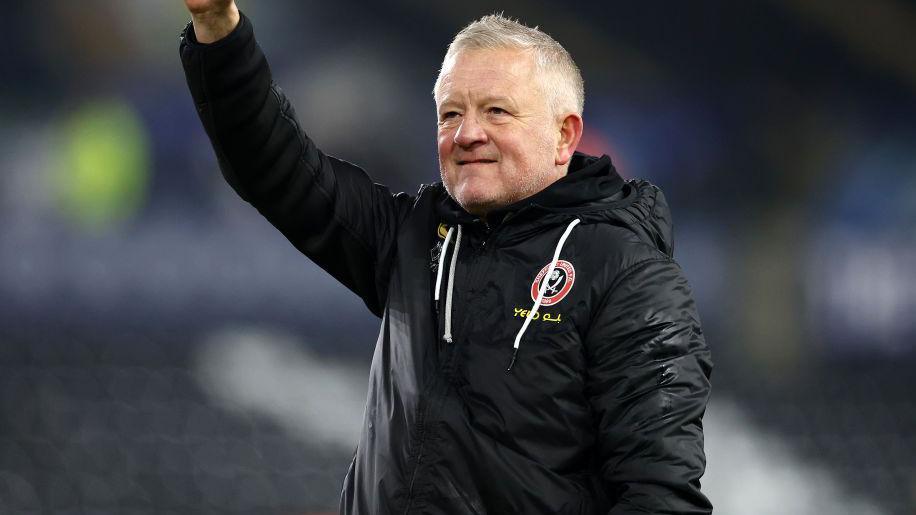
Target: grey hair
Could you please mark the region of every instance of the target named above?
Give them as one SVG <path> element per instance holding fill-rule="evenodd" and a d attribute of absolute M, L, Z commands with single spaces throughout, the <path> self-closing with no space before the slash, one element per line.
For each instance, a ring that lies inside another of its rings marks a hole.
<path fill-rule="evenodd" d="M 536 68 L 550 107 L 555 114 L 573 111 L 581 116 L 584 108 L 584 83 L 580 71 L 568 51 L 549 35 L 536 27 L 529 27 L 500 13 L 494 13 L 483 17 L 471 23 L 458 32 L 450 44 L 443 60 L 443 64 L 462 51 L 469 50 L 498 49 L 519 49 L 532 51 L 535 57 Z M 436 97 L 442 78 L 441 68 L 433 92 Z"/>

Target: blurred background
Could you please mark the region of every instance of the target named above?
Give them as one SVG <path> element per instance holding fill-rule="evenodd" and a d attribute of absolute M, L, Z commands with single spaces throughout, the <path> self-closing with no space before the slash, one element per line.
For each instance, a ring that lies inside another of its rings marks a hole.
<path fill-rule="evenodd" d="M 916 514 L 916 20 L 916 3 L 902 0 L 824 0 L 588 2 L 530 1 L 392 2 L 242 0 L 282 87 L 293 101 L 306 130 L 324 150 L 357 163 L 395 191 L 415 192 L 419 183 L 438 181 L 432 84 L 450 37 L 467 22 L 496 8 L 555 35 L 580 63 L 586 83 L 584 151 L 610 154 L 624 176 L 648 178 L 665 189 L 675 217 L 675 253 L 692 283 L 714 359 L 713 397 L 705 419 L 708 460 L 703 486 L 720 514 Z M 4 30 L 0 33 L 0 421 L 0 514 L 336 513 L 339 491 L 357 440 L 378 322 L 359 301 L 300 254 L 224 184 L 184 83 L 177 51 L 178 35 L 188 18 L 181 0 L 2 1 Z"/>

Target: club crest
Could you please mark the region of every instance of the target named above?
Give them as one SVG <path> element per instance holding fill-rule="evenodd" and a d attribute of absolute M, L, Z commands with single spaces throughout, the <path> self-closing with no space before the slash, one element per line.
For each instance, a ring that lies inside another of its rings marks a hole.
<path fill-rule="evenodd" d="M 531 294 L 532 300 L 536 300 L 539 291 L 543 282 L 547 283 L 541 305 L 546 306 L 552 305 L 558 303 L 566 296 L 573 286 L 575 279 L 575 270 L 573 266 L 570 262 L 563 260 L 559 260 L 554 270 L 548 277 L 547 274 L 550 264 L 545 265 L 536 276 L 531 286 Z"/>

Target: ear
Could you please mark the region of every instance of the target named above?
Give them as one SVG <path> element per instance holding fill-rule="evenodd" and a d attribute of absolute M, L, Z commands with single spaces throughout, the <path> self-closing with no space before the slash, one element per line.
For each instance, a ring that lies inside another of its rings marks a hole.
<path fill-rule="evenodd" d="M 581 116 L 574 113 L 566 114 L 560 123 L 559 132 L 560 132 L 556 150 L 555 165 L 560 166 L 568 164 L 572 157 L 580 141 L 583 131 L 583 121 Z"/>

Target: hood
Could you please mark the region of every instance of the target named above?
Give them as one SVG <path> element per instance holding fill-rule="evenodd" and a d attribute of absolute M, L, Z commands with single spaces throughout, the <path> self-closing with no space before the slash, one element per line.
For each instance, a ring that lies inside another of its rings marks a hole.
<path fill-rule="evenodd" d="M 629 229 L 643 241 L 654 246 L 670 257 L 673 253 L 672 226 L 670 211 L 666 199 L 660 189 L 647 181 L 639 179 L 624 181 L 618 173 L 607 155 L 597 157 L 575 152 L 567 175 L 534 195 L 489 213 L 486 223 L 493 227 L 508 225 L 516 226 L 520 233 L 527 233 L 531 228 L 565 224 L 572 218 L 579 218 L 583 224 L 608 223 Z M 444 194 L 438 206 L 439 216 L 448 224 L 483 225 L 482 219 L 468 213 L 449 196 Z"/>

